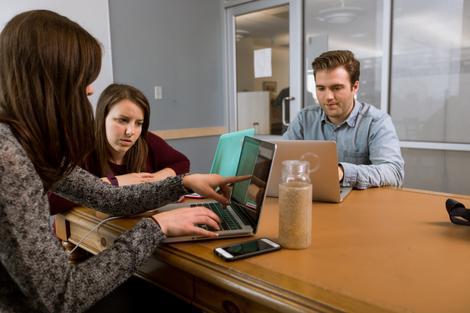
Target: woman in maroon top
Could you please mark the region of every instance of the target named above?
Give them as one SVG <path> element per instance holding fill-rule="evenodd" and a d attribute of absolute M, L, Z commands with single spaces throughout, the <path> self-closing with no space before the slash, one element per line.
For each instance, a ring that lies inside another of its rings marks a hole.
<path fill-rule="evenodd" d="M 87 160 L 84 168 L 107 182 L 117 186 L 162 180 L 169 177 L 189 172 L 190 162 L 187 157 L 173 148 L 161 138 L 148 131 L 150 114 L 150 107 L 147 99 L 142 92 L 132 86 L 121 84 L 111 84 L 101 94 L 97 104 L 95 120 L 96 124 L 96 138 L 97 146 L 94 152 Z M 51 214 L 61 213 L 75 206 L 75 204 L 54 194 L 49 194 Z"/>

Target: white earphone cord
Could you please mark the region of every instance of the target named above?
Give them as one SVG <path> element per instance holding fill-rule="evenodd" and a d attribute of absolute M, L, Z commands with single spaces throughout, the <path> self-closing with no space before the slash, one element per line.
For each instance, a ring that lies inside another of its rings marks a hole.
<path fill-rule="evenodd" d="M 122 216 L 111 216 L 113 217 L 109 217 L 103 220 L 96 225 L 83 236 L 80 239 L 76 245 L 73 249 L 67 252 L 68 255 L 70 256 L 80 245 L 92 232 L 97 231 L 98 231 L 99 227 L 100 227 L 107 222 L 115 219 L 122 218 Z"/>

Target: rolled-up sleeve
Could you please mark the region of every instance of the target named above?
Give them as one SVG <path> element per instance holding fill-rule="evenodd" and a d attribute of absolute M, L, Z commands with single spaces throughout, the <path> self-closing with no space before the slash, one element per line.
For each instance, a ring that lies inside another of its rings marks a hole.
<path fill-rule="evenodd" d="M 362 164 L 358 165 L 345 162 L 341 162 L 344 172 L 344 177 L 342 183 L 343 186 L 350 186 L 359 189 L 365 189 L 370 187 L 387 186 L 402 186 L 404 177 L 404 162 L 401 153 L 398 137 L 390 116 L 385 114 L 372 123 L 370 129 L 368 141 L 369 157 L 371 164 Z"/>

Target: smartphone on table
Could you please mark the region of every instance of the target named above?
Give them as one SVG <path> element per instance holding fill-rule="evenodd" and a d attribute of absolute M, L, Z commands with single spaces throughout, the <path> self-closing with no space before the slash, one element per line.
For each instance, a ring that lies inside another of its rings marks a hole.
<path fill-rule="evenodd" d="M 216 248 L 214 249 L 214 253 L 226 261 L 231 261 L 235 260 L 265 253 L 278 250 L 282 247 L 277 243 L 267 238 L 260 238 L 252 240 L 235 244 L 228 246 Z"/>

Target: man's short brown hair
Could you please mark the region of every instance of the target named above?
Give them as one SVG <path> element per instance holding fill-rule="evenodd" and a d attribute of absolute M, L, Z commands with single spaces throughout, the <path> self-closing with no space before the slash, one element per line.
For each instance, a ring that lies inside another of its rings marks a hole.
<path fill-rule="evenodd" d="M 338 67 L 342 66 L 349 74 L 351 83 L 351 87 L 357 81 L 359 80 L 360 72 L 360 62 L 356 59 L 351 51 L 347 50 L 331 50 L 323 53 L 315 59 L 312 63 L 313 72 L 315 78 L 317 72 L 323 70 L 332 70 Z"/>

